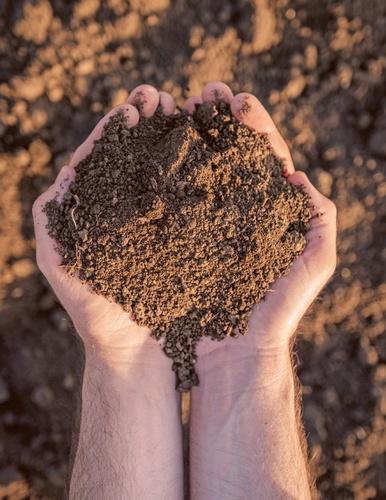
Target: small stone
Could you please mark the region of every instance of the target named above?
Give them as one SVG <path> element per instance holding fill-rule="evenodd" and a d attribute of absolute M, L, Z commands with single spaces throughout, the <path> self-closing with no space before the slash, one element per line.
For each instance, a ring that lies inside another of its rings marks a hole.
<path fill-rule="evenodd" d="M 75 379 L 73 375 L 71 374 L 67 374 L 63 381 L 63 385 L 64 389 L 69 390 L 67 391 L 72 391 L 74 387 L 75 381 Z"/>
<path fill-rule="evenodd" d="M 13 299 L 17 299 L 22 298 L 25 292 L 24 288 L 20 287 L 15 287 L 10 293 L 11 298 Z"/>
<path fill-rule="evenodd" d="M 358 426 L 354 431 L 358 439 L 363 441 L 366 438 L 367 434 L 366 430 L 361 426 Z"/>
<path fill-rule="evenodd" d="M 31 400 L 38 406 L 43 409 L 48 408 L 52 404 L 55 399 L 54 391 L 48 386 L 37 386 L 32 392 L 31 396 Z"/>

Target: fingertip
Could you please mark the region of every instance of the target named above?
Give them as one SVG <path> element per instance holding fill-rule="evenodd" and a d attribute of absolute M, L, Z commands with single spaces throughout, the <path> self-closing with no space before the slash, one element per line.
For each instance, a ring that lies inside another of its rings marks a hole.
<path fill-rule="evenodd" d="M 159 101 L 164 115 L 167 116 L 173 115 L 175 110 L 175 103 L 174 99 L 170 93 L 164 91 L 160 91 L 159 94 Z"/>
<path fill-rule="evenodd" d="M 253 95 L 245 92 L 243 92 L 234 96 L 230 104 L 232 114 L 240 121 L 244 122 L 245 118 L 251 112 L 253 100 L 255 99 Z"/>
<path fill-rule="evenodd" d="M 241 122 L 251 129 L 263 133 L 271 134 L 276 128 L 268 112 L 255 96 L 247 92 L 243 92 L 236 95 L 232 100 L 230 104 L 232 114 Z"/>
<path fill-rule="evenodd" d="M 189 97 L 185 102 L 182 107 L 184 109 L 190 114 L 194 114 L 195 110 L 196 110 L 196 106 L 202 104 L 203 102 L 202 98 L 199 96 L 191 96 L 193 97 Z"/>
<path fill-rule="evenodd" d="M 152 116 L 159 105 L 160 97 L 159 93 L 156 88 L 152 86 L 147 84 L 143 84 L 135 88 L 130 94 L 126 102 L 135 106 L 138 110 L 141 116 L 148 118 Z"/>
<path fill-rule="evenodd" d="M 107 116 L 109 120 L 113 115 L 114 115 L 120 112 L 123 112 L 126 118 L 128 128 L 131 128 L 137 125 L 139 121 L 140 115 L 138 109 L 133 105 L 126 102 L 126 103 L 116 106 Z"/>
<path fill-rule="evenodd" d="M 224 101 L 230 104 L 233 98 L 233 93 L 229 86 L 222 82 L 215 81 L 209 83 L 205 85 L 202 91 L 202 97 L 203 101 L 209 102 L 213 105 L 217 104 L 221 101 Z"/>

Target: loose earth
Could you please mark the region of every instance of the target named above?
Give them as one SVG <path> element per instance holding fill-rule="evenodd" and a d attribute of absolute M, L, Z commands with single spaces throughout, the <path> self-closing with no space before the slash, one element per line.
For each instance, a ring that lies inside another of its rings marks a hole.
<path fill-rule="evenodd" d="M 267 138 L 241 124 L 232 116 L 228 105 L 222 102 L 215 106 L 205 103 L 197 107 L 193 116 L 182 113 L 166 117 L 159 108 L 152 118 L 141 118 L 137 126 L 129 129 L 123 112 L 113 116 L 91 152 L 76 168 L 76 178 L 60 203 L 55 199 L 46 204 L 49 234 L 58 242 L 57 250 L 70 275 L 74 273 L 96 293 L 116 301 L 142 325 L 149 327 L 156 339 L 164 338 L 164 351 L 172 360 L 176 378 L 176 390 L 184 392 L 199 383 L 195 368 L 197 342 L 205 335 L 216 341 L 246 333 L 248 329 L 248 316 L 277 278 L 288 273 L 293 262 L 304 251 L 311 213 L 309 198 L 302 188 L 287 182 L 282 161 L 274 153 Z"/>

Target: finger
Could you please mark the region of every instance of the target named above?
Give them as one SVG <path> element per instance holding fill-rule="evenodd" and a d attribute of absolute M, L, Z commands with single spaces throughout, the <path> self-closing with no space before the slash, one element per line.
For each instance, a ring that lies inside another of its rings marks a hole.
<path fill-rule="evenodd" d="M 175 110 L 175 102 L 173 97 L 168 93 L 164 91 L 160 91 L 159 94 L 159 99 L 163 114 L 167 116 L 173 115 Z"/>
<path fill-rule="evenodd" d="M 189 114 L 194 114 L 194 113 L 196 110 L 196 106 L 202 104 L 203 102 L 202 98 L 199 96 L 192 96 L 187 99 L 183 105 L 183 109 L 187 110 Z"/>
<path fill-rule="evenodd" d="M 209 102 L 214 105 L 219 103 L 220 101 L 224 101 L 230 104 L 233 98 L 233 94 L 231 90 L 228 85 L 224 84 L 225 83 L 214 81 L 216 82 L 211 82 L 204 86 L 202 93 L 202 97 L 203 101 Z"/>
<path fill-rule="evenodd" d="M 289 149 L 287 145 L 277 129 L 271 117 L 267 111 L 257 98 L 251 94 L 245 92 L 236 95 L 230 104 L 232 113 L 239 121 L 243 123 L 249 128 L 257 131 L 262 134 L 267 134 L 268 139 L 276 155 L 283 160 L 286 172 L 291 176 L 295 171 Z"/>
<path fill-rule="evenodd" d="M 203 101 L 209 102 L 214 105 L 220 102 L 220 101 L 224 101 L 230 104 L 233 98 L 233 94 L 230 88 L 225 83 L 214 81 L 216 82 L 211 82 L 204 86 L 202 93 L 202 97 Z"/>
<path fill-rule="evenodd" d="M 299 186 L 302 186 L 310 197 L 310 203 L 312 207 L 312 217 L 310 225 L 310 229 L 306 235 L 308 243 L 305 252 L 313 254 L 317 250 L 319 255 L 323 255 L 323 261 L 328 263 L 324 271 L 329 277 L 334 270 L 336 265 L 336 207 L 329 199 L 324 196 L 313 186 L 304 172 L 297 171 L 287 179 L 292 183 Z"/>
<path fill-rule="evenodd" d="M 70 167 L 75 168 L 77 164 L 85 158 L 92 151 L 95 142 L 101 137 L 104 127 L 112 116 L 113 116 L 119 112 L 123 112 L 127 120 L 127 126 L 130 128 L 138 124 L 139 118 L 139 114 L 137 109 L 129 103 L 125 103 L 115 107 L 106 115 L 100 120 L 86 140 L 82 145 L 78 147 L 70 161 Z"/>
<path fill-rule="evenodd" d="M 135 88 L 130 94 L 126 102 L 135 106 L 138 110 L 141 116 L 148 118 L 153 115 L 158 106 L 160 100 L 160 96 L 156 88 L 152 86 L 147 84 L 143 84 Z"/>

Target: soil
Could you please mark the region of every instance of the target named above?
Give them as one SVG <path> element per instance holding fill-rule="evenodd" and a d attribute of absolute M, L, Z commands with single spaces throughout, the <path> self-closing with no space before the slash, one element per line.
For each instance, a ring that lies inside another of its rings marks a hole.
<path fill-rule="evenodd" d="M 74 150 L 111 106 L 125 101 L 129 91 L 144 81 L 172 93 L 180 106 L 185 97 L 196 94 L 209 80 L 223 80 L 235 91 L 252 91 L 267 107 L 291 149 L 296 167 L 307 172 L 313 183 L 337 204 L 339 229 L 338 265 L 336 274 L 299 326 L 299 375 L 303 385 L 304 420 L 319 492 L 323 499 L 386 499 L 386 268 L 386 140 L 386 3 L 382 0 L 367 2 L 356 0 L 237 0 L 202 2 L 195 0 L 156 1 L 92 0 L 6 0 L 0 3 L 0 433 L 0 498 L 61 499 L 67 472 L 77 381 L 82 366 L 72 327 L 35 263 L 31 207 L 34 199 L 48 187 Z M 186 427 L 188 399 L 184 398 L 184 419 Z"/>
<path fill-rule="evenodd" d="M 248 331 L 247 318 L 253 306 L 262 300 L 271 283 L 277 278 L 288 273 L 294 260 L 304 250 L 311 212 L 307 194 L 286 180 L 283 163 L 275 156 L 267 138 L 241 124 L 233 117 L 227 104 L 223 102 L 215 106 L 206 103 L 196 107 L 193 118 L 185 113 L 165 117 L 159 109 L 151 119 L 142 118 L 136 127 L 129 129 L 123 112 L 112 117 L 89 155 L 76 168 L 76 178 L 60 203 L 55 199 L 46 204 L 49 233 L 57 241 L 63 264 L 71 274 L 78 270 L 79 279 L 90 286 L 93 291 L 119 303 L 131 314 L 139 325 L 149 327 L 157 340 L 165 338 L 164 352 L 173 360 L 177 391 L 186 392 L 199 383 L 195 368 L 197 343 L 204 335 L 219 341 L 228 336 L 236 337 Z"/>

